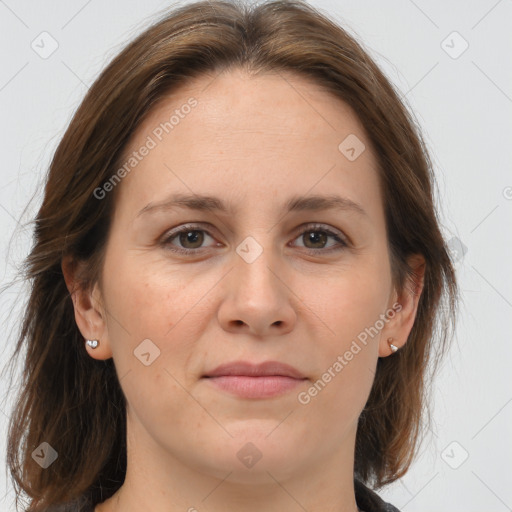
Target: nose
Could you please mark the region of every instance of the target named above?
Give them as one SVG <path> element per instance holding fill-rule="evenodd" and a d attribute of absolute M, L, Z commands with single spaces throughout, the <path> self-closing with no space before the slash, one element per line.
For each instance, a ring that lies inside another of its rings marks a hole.
<path fill-rule="evenodd" d="M 281 266 L 276 259 L 271 257 L 270 250 L 265 250 L 253 261 L 247 260 L 235 253 L 234 267 L 227 275 L 224 289 L 225 293 L 223 300 L 218 312 L 219 322 L 226 331 L 235 332 L 246 332 L 258 336 L 266 336 L 284 334 L 292 330 L 296 320 L 296 313 L 290 301 L 296 296 L 287 281 Z"/>

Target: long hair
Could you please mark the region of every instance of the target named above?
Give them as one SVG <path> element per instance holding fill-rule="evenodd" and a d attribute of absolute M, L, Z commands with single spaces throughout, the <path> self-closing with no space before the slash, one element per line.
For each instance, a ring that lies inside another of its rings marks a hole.
<path fill-rule="evenodd" d="M 53 504 L 77 502 L 100 503 L 115 493 L 124 481 L 126 470 L 126 405 L 112 359 L 101 362 L 90 357 L 84 349 L 84 340 L 75 322 L 72 300 L 64 280 L 60 263 L 68 256 L 87 265 L 79 284 L 86 289 L 99 280 L 116 196 L 114 192 L 99 200 L 93 191 L 105 184 L 122 164 L 122 154 L 134 132 L 160 100 L 193 77 L 238 68 L 251 73 L 289 71 L 311 80 L 352 108 L 365 128 L 377 157 L 379 182 L 384 200 L 386 227 L 393 283 L 401 291 L 415 271 L 406 264 L 408 255 L 419 253 L 425 257 L 424 289 L 420 297 L 416 318 L 406 345 L 392 357 L 379 358 L 372 390 L 359 420 L 356 438 L 354 477 L 377 488 L 404 476 L 417 452 L 428 396 L 429 370 L 436 368 L 450 341 L 449 328 L 454 326 L 458 290 L 455 275 L 434 204 L 434 172 L 419 127 L 397 92 L 358 41 L 326 15 L 301 0 L 279 0 L 250 7 L 235 1 L 211 0 L 175 7 L 137 36 L 105 68 L 87 92 L 53 155 L 45 185 L 42 203 L 35 219 L 33 246 L 23 265 L 23 279 L 31 284 L 13 360 L 23 354 L 21 387 L 9 425 L 7 459 L 17 498 L 24 492 L 31 500 L 30 512 L 38 512 Z M 44 470 L 31 454 L 45 442 L 58 452 L 58 460 Z"/>

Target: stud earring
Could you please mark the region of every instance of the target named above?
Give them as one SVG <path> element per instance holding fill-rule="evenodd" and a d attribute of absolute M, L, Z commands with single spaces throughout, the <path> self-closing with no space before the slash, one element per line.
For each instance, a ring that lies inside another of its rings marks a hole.
<path fill-rule="evenodd" d="M 99 342 L 98 340 L 88 340 L 86 341 L 86 345 L 87 345 L 93 349 L 94 349 L 98 346 Z"/>
<path fill-rule="evenodd" d="M 393 353 L 397 351 L 398 349 L 398 347 L 391 343 L 393 340 L 393 338 L 388 338 L 387 342 L 388 342 L 390 348 Z"/>

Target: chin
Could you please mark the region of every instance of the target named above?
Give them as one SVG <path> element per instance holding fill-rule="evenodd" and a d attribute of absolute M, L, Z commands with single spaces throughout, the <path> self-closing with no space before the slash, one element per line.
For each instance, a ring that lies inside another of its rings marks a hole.
<path fill-rule="evenodd" d="M 276 421 L 259 421 L 255 420 L 242 422 L 240 429 L 226 428 L 234 437 L 228 439 L 226 433 L 224 443 L 217 439 L 212 442 L 213 451 L 202 462 L 208 469 L 203 468 L 202 472 L 207 472 L 223 479 L 229 474 L 229 482 L 249 484 L 268 484 L 270 478 L 269 473 L 279 480 L 285 479 L 298 470 L 299 460 L 305 455 L 299 438 L 294 442 L 293 437 L 284 429 L 278 436 L 276 426 Z"/>

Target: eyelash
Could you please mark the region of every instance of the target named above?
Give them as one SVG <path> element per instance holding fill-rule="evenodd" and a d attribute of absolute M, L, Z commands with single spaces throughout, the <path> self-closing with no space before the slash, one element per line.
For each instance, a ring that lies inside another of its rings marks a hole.
<path fill-rule="evenodd" d="M 296 238 L 309 232 L 319 232 L 324 233 L 330 237 L 334 238 L 338 242 L 338 246 L 327 249 L 311 249 L 305 248 L 306 252 L 317 255 L 320 253 L 329 253 L 343 250 L 348 247 L 348 243 L 337 233 L 322 225 L 312 224 L 307 226 L 294 238 Z M 167 234 L 160 243 L 167 249 L 180 254 L 188 255 L 199 252 L 202 248 L 194 249 L 181 249 L 173 246 L 173 248 L 169 248 L 171 241 L 182 233 L 186 233 L 192 231 L 204 232 L 209 236 L 213 238 L 209 231 L 205 229 L 200 225 L 194 224 L 185 225 L 180 229 Z"/>

